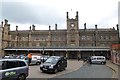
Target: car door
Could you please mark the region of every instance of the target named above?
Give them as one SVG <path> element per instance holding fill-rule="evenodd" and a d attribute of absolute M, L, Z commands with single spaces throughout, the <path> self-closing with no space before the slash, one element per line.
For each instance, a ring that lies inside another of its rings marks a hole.
<path fill-rule="evenodd" d="M 3 61 L 2 68 L 2 77 L 5 78 L 13 78 L 17 77 L 17 72 L 14 68 L 16 67 L 16 65 L 15 61 L 10 62 L 12 61 Z"/>
<path fill-rule="evenodd" d="M 63 66 L 62 64 L 62 60 L 60 59 L 58 63 L 58 70 L 62 70 Z"/>

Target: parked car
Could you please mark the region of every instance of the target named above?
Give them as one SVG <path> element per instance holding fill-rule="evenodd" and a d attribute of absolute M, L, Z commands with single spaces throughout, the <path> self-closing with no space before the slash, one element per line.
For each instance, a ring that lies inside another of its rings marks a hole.
<path fill-rule="evenodd" d="M 67 59 L 65 57 L 59 56 L 51 56 L 51 57 L 47 59 L 44 63 L 40 65 L 40 70 L 43 72 L 51 72 L 55 73 L 61 70 L 65 70 L 67 66 Z"/>
<path fill-rule="evenodd" d="M 106 58 L 103 56 L 91 56 L 90 61 L 91 65 L 92 63 L 101 64 L 106 64 Z"/>
<path fill-rule="evenodd" d="M 2 58 L 7 59 L 14 59 L 18 56 L 14 55 L 12 56 L 5 56 Z"/>
<path fill-rule="evenodd" d="M 26 61 L 21 59 L 0 59 L 0 79 L 5 80 L 12 80 L 10 79 L 15 80 L 25 80 L 29 73 L 29 69 L 28 65 Z"/>
<path fill-rule="evenodd" d="M 40 57 L 42 56 L 34 55 L 33 54 L 32 59 L 30 64 L 37 64 L 35 65 L 40 64 L 41 64 L 41 61 Z M 25 59 L 28 63 L 28 57 L 25 57 Z"/>
<path fill-rule="evenodd" d="M 46 55 L 42 55 L 41 58 L 40 58 L 42 63 L 43 63 L 51 56 Z"/>

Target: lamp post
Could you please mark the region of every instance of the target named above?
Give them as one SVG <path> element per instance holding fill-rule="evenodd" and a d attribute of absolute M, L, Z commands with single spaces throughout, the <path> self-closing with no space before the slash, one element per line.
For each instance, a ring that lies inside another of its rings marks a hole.
<path fill-rule="evenodd" d="M 43 56 L 44 54 L 44 45 L 43 47 Z"/>
<path fill-rule="evenodd" d="M 42 52 L 44 56 L 44 49 L 45 43 L 43 39 L 43 52 Z"/>
<path fill-rule="evenodd" d="M 94 46 L 96 46 L 96 31 L 94 31 Z"/>

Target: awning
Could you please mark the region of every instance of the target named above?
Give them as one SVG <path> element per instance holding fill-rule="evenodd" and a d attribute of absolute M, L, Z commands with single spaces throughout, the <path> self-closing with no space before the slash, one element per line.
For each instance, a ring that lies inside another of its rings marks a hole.
<path fill-rule="evenodd" d="M 8 51 L 110 51 L 110 48 L 106 47 L 107 48 L 103 47 L 105 48 L 99 47 L 78 47 L 74 48 L 76 47 L 71 48 L 67 47 L 69 48 L 66 47 L 62 48 L 64 47 L 58 48 L 51 47 L 53 48 L 51 48 L 46 47 L 42 48 L 6 48 L 3 50 Z"/>

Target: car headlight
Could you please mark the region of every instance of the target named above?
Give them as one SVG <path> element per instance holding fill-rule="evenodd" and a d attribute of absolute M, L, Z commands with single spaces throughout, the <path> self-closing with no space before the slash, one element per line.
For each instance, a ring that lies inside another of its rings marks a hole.
<path fill-rule="evenodd" d="M 50 67 L 49 65 L 49 68 L 53 68 L 54 66 L 55 65 L 51 65 Z"/>
<path fill-rule="evenodd" d="M 43 65 L 40 65 L 40 67 L 43 67 Z"/>

